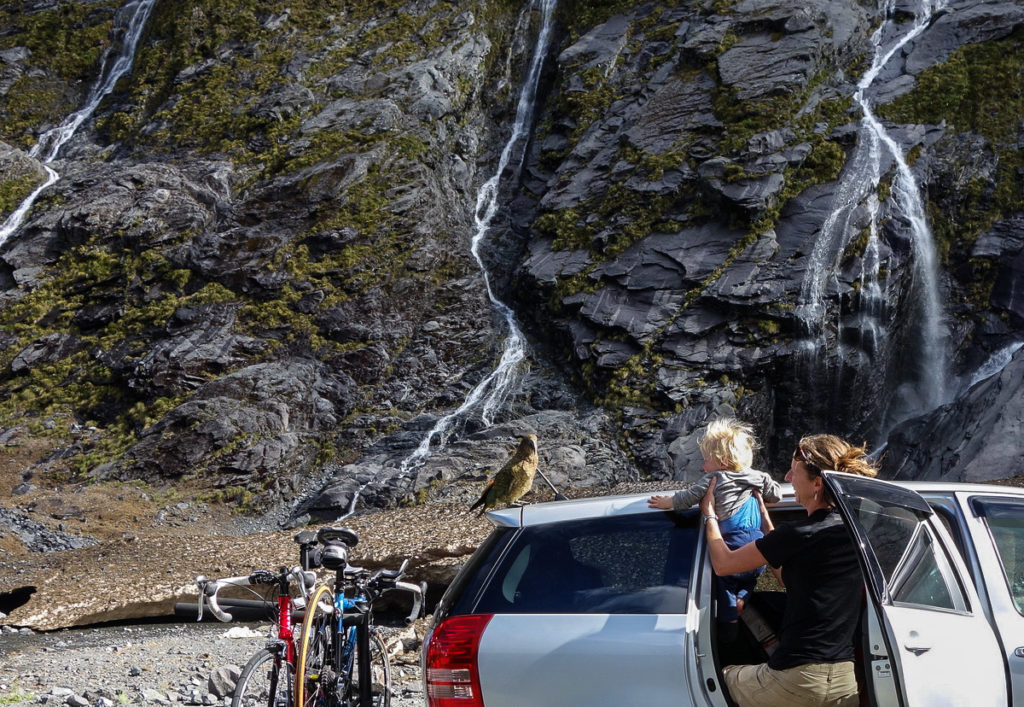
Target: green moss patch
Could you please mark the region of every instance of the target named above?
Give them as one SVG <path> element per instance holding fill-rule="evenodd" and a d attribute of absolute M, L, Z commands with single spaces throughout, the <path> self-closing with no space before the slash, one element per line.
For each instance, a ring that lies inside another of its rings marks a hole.
<path fill-rule="evenodd" d="M 102 426 L 105 431 L 75 463 L 79 471 L 120 456 L 136 439 L 138 433 L 182 400 L 171 398 L 156 398 L 132 392 L 101 360 L 101 353 L 120 348 L 141 350 L 149 331 L 163 327 L 170 316 L 181 306 L 240 299 L 220 286 L 206 287 L 190 292 L 185 285 L 190 278 L 153 250 L 137 254 L 91 243 L 71 249 L 60 258 L 44 284 L 8 306 L 0 314 L 0 328 L 15 340 L 0 352 L 0 369 L 8 371 L 0 381 L 0 426 L 12 426 L 20 422 L 55 418 Z M 80 341 L 74 352 L 58 360 L 40 362 L 22 375 L 12 374 L 10 364 L 21 350 L 44 336 L 67 333 Z M 123 302 L 123 313 L 98 331 L 81 332 L 73 325 L 73 315 L 88 303 L 105 300 Z M 68 430 L 32 428 L 36 434 L 59 437 Z M 134 282 L 145 286 L 128 287 Z"/>

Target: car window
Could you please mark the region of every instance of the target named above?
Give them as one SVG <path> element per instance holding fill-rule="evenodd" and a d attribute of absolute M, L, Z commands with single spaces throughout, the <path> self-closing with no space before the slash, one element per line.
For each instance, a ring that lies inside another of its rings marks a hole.
<path fill-rule="evenodd" d="M 929 504 L 935 512 L 935 517 L 939 519 L 953 540 L 960 556 L 965 562 L 970 563 L 970 558 L 964 543 L 963 530 L 957 522 L 952 500 L 944 498 L 928 498 Z"/>
<path fill-rule="evenodd" d="M 972 499 L 972 506 L 975 512 L 984 518 L 997 551 L 1005 580 L 1015 607 L 1018 613 L 1024 614 L 1024 502 L 1001 499 Z"/>
<path fill-rule="evenodd" d="M 851 505 L 867 535 L 892 601 L 905 604 L 961 611 L 969 610 L 967 601 L 945 552 L 932 533 L 923 517 L 902 506 L 883 504 L 871 499 L 861 498 Z"/>
<path fill-rule="evenodd" d="M 962 611 L 966 610 L 966 601 L 960 592 L 951 567 L 945 554 L 937 544 L 929 529 L 922 524 L 918 527 L 911 544 L 904 556 L 903 566 L 893 580 L 891 590 L 893 601 L 898 603 Z"/>
<path fill-rule="evenodd" d="M 681 514 L 669 512 L 640 514 L 554 523 L 523 528 L 512 542 L 475 608 L 478 613 L 685 613 L 689 577 L 698 538 L 698 516 L 692 512 Z"/>

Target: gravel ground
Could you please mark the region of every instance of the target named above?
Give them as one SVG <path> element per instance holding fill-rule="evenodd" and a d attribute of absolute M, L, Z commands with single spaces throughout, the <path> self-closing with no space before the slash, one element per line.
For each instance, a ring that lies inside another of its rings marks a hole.
<path fill-rule="evenodd" d="M 0 636 L 0 705 L 69 705 L 73 707 L 114 707 L 119 704 L 144 703 L 155 705 L 230 705 L 230 700 L 211 695 L 211 675 L 228 665 L 243 666 L 250 656 L 262 647 L 270 627 L 265 623 L 188 623 L 111 626 L 30 634 L 6 633 Z M 418 645 L 412 629 L 383 628 L 396 652 L 392 659 L 393 690 L 392 707 L 420 707 L 424 701 L 419 679 L 418 650 L 401 651 L 402 642 L 409 646 Z"/>

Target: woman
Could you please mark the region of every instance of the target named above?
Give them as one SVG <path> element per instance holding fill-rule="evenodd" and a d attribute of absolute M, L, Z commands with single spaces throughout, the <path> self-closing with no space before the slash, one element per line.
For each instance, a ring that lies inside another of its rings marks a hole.
<path fill-rule="evenodd" d="M 785 480 L 792 484 L 796 500 L 807 510 L 807 518 L 770 531 L 763 537 L 734 550 L 725 545 L 714 510 L 714 482 L 701 501 L 710 556 L 715 574 L 722 576 L 746 571 L 767 563 L 774 568 L 781 568 L 781 576 L 787 590 L 786 603 L 776 649 L 766 664 L 726 666 L 722 677 L 738 707 L 855 706 L 859 703 L 854 668 L 854 636 L 862 605 L 862 580 L 854 546 L 821 476 L 822 468 L 874 477 L 877 471 L 861 447 L 855 447 L 832 435 L 811 435 L 800 440 Z"/>

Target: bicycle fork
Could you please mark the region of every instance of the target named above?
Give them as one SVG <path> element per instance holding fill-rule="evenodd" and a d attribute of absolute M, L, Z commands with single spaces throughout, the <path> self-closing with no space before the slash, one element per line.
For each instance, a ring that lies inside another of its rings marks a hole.
<path fill-rule="evenodd" d="M 356 651 L 355 660 L 358 679 L 358 707 L 373 707 L 370 643 L 369 606 L 368 602 L 356 600 L 346 602 L 346 611 L 342 618 L 342 626 L 347 628 L 354 626 L 356 631 Z M 344 636 L 346 632 L 339 630 L 339 636 Z M 340 652 L 335 654 L 341 656 Z"/>

